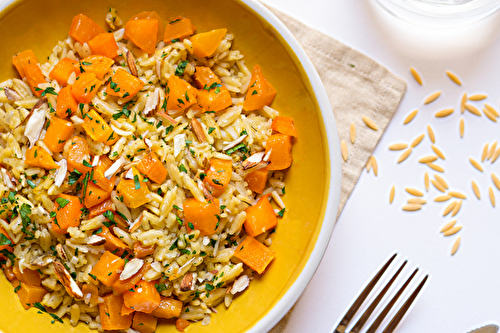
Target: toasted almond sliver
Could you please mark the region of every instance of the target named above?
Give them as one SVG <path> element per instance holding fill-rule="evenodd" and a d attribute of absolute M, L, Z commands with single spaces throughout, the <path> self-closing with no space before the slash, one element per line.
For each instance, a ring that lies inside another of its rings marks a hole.
<path fill-rule="evenodd" d="M 345 161 L 347 161 L 348 156 L 348 152 L 346 142 L 343 140 L 341 140 L 341 153 L 344 160 Z"/>
<path fill-rule="evenodd" d="M 206 137 L 202 127 L 200 123 L 196 118 L 192 118 L 191 122 L 191 126 L 199 142 L 201 143 L 206 141 Z"/>
<path fill-rule="evenodd" d="M 458 203 L 457 203 L 452 211 L 452 215 L 450 216 L 454 217 L 460 210 L 462 204 L 462 200 L 459 200 Z"/>
<path fill-rule="evenodd" d="M 458 237 L 454 243 L 452 247 L 451 254 L 452 255 L 453 255 L 457 252 L 459 247 L 461 243 L 461 237 Z"/>
<path fill-rule="evenodd" d="M 500 191 L 500 179 L 493 173 L 492 172 L 491 177 L 492 179 L 494 184 L 499 191 Z"/>
<path fill-rule="evenodd" d="M 127 50 L 126 55 L 127 64 L 129 68 L 132 75 L 138 77 L 138 72 L 135 64 L 135 60 L 132 53 L 129 50 L 128 52 Z"/>
<path fill-rule="evenodd" d="M 452 202 L 448 205 L 443 213 L 443 216 L 445 216 L 449 214 L 451 212 L 452 212 L 455 207 L 457 203 L 457 201 L 454 201 Z"/>
<path fill-rule="evenodd" d="M 484 162 L 488 153 L 489 149 L 489 145 L 487 142 L 483 148 L 481 158 L 481 162 Z"/>
<path fill-rule="evenodd" d="M 490 160 L 493 156 L 496 150 L 497 144 L 496 140 L 490 147 L 486 157 L 487 160 Z"/>
<path fill-rule="evenodd" d="M 456 74 L 452 73 L 452 72 L 447 70 L 446 73 L 449 78 L 455 83 L 460 86 L 462 85 L 461 81 Z"/>
<path fill-rule="evenodd" d="M 445 236 L 450 236 L 455 234 L 461 230 L 462 228 L 462 226 L 455 226 L 451 228 L 450 228 L 442 234 Z"/>
<path fill-rule="evenodd" d="M 420 198 L 411 198 L 407 200 L 407 203 L 410 204 L 416 204 L 423 205 L 427 203 L 427 200 Z"/>
<path fill-rule="evenodd" d="M 441 118 L 446 117 L 450 115 L 454 112 L 454 109 L 445 109 L 440 111 L 439 111 L 435 113 L 435 117 Z"/>
<path fill-rule="evenodd" d="M 398 159 L 398 161 L 396 162 L 400 163 L 404 161 L 411 153 L 412 152 L 412 148 L 411 147 L 409 148 L 402 153 Z"/>
<path fill-rule="evenodd" d="M 472 181 L 472 185 L 473 191 L 479 201 L 481 198 L 481 196 L 480 191 L 477 185 L 473 179 Z"/>
<path fill-rule="evenodd" d="M 438 91 L 430 95 L 424 100 L 424 104 L 428 104 L 434 101 L 441 95 L 441 91 Z"/>
<path fill-rule="evenodd" d="M 374 121 L 368 117 L 364 116 L 362 116 L 362 118 L 366 125 L 370 128 L 376 131 L 378 130 L 378 127 Z"/>
<path fill-rule="evenodd" d="M 395 143 L 397 144 L 393 144 L 389 146 L 389 150 L 394 150 L 394 151 L 406 149 L 408 146 L 408 144 L 404 143 Z"/>
<path fill-rule="evenodd" d="M 477 161 L 472 158 L 469 158 L 470 163 L 479 171 L 482 172 L 484 171 L 482 167 Z"/>
<path fill-rule="evenodd" d="M 437 190 L 438 190 L 444 193 L 446 192 L 446 189 L 438 182 L 434 180 L 431 180 L 431 182 Z"/>
<path fill-rule="evenodd" d="M 443 160 L 445 160 L 446 159 L 444 154 L 443 154 L 441 150 L 434 145 L 431 145 L 431 147 L 434 152 L 437 156 Z"/>
<path fill-rule="evenodd" d="M 473 101 L 478 101 L 483 100 L 487 98 L 487 95 L 485 94 L 476 94 L 468 96 L 468 100 Z"/>
<path fill-rule="evenodd" d="M 495 207 L 496 205 L 496 201 L 494 193 L 492 188 L 490 185 L 489 190 L 489 196 L 492 206 Z"/>
<path fill-rule="evenodd" d="M 462 117 L 460 120 L 459 129 L 460 133 L 460 137 L 463 138 L 464 134 L 465 127 L 464 120 Z"/>
<path fill-rule="evenodd" d="M 404 206 L 401 208 L 405 211 L 416 211 L 421 209 L 422 207 L 421 205 L 417 204 L 408 204 Z"/>
<path fill-rule="evenodd" d="M 497 118 L 486 108 L 483 108 L 482 110 L 486 117 L 490 119 L 491 121 L 496 122 L 497 122 Z"/>
<path fill-rule="evenodd" d="M 351 122 L 350 129 L 350 135 L 351 143 L 354 144 L 355 142 L 356 134 L 356 130 L 354 122 Z"/>
<path fill-rule="evenodd" d="M 467 95 L 465 92 L 462 96 L 461 103 L 460 102 L 461 108 L 461 113 L 463 114 L 465 111 L 465 104 L 467 101 Z"/>
<path fill-rule="evenodd" d="M 425 134 L 423 134 L 419 135 L 416 139 L 414 139 L 410 146 L 413 148 L 417 146 L 421 143 L 425 136 Z"/>
<path fill-rule="evenodd" d="M 448 194 L 453 197 L 461 199 L 466 199 L 466 195 L 460 192 L 456 191 L 448 191 Z"/>
<path fill-rule="evenodd" d="M 435 143 L 435 135 L 433 130 L 431 126 L 429 125 L 427 125 L 428 134 L 430 139 L 433 144 Z"/>
<path fill-rule="evenodd" d="M 415 110 L 413 111 L 409 114 L 408 115 L 405 119 L 404 122 L 405 125 L 409 123 L 414 119 L 418 112 L 418 110 Z"/>
<path fill-rule="evenodd" d="M 488 111 L 496 117 L 500 117 L 500 113 L 494 108 L 490 105 L 486 103 L 485 104 L 485 108 L 489 110 Z"/>
<path fill-rule="evenodd" d="M 481 112 L 474 106 L 468 103 L 465 103 L 465 106 L 466 110 L 467 110 L 473 114 L 478 115 L 476 116 L 481 116 Z"/>
<path fill-rule="evenodd" d="M 433 200 L 436 202 L 443 202 L 447 201 L 453 197 L 449 195 L 442 195 L 437 197 Z"/>
<path fill-rule="evenodd" d="M 432 156 L 427 156 L 419 159 L 418 162 L 421 163 L 425 163 L 423 164 L 436 161 L 439 158 L 436 156 L 434 156 L 430 155 Z"/>
<path fill-rule="evenodd" d="M 449 189 L 449 187 L 447 183 L 443 178 L 436 174 L 434 176 L 437 182 L 439 182 L 442 186 L 443 188 L 448 189 Z"/>
<path fill-rule="evenodd" d="M 412 67 L 410 67 L 410 71 L 412 75 L 416 82 L 420 85 L 422 85 L 422 80 L 420 74 Z"/>
<path fill-rule="evenodd" d="M 393 185 L 390 192 L 390 196 L 389 200 L 390 204 L 392 204 L 395 196 L 395 186 Z"/>
<path fill-rule="evenodd" d="M 428 167 L 429 166 L 432 169 L 438 172 L 439 172 L 443 173 L 445 171 L 443 167 L 440 166 L 431 162 L 430 163 L 426 163 Z"/>
<path fill-rule="evenodd" d="M 405 188 L 406 192 L 410 194 L 418 197 L 422 197 L 423 195 L 424 194 L 420 191 L 416 189 L 410 188 Z"/>
<path fill-rule="evenodd" d="M 456 224 L 457 220 L 453 220 L 449 222 L 442 227 L 440 231 L 442 233 L 450 229 L 451 228 Z"/>
<path fill-rule="evenodd" d="M 375 157 L 372 154 L 371 159 L 371 163 L 374 173 L 375 176 L 378 176 L 378 165 Z"/>
<path fill-rule="evenodd" d="M 426 191 L 428 192 L 430 183 L 429 178 L 429 176 L 427 172 L 425 172 L 424 177 L 424 183 Z"/>

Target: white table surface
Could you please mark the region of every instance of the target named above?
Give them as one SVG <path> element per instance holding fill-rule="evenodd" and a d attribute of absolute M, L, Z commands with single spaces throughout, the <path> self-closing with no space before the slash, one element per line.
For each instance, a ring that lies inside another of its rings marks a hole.
<path fill-rule="evenodd" d="M 500 12 L 481 22 L 464 28 L 442 31 L 426 29 L 409 24 L 392 16 L 383 10 L 372 0 L 343 1 L 337 0 L 264 0 L 270 5 L 370 56 L 407 81 L 408 87 L 403 100 L 374 153 L 378 161 L 379 177 L 363 172 L 358 183 L 338 221 L 327 251 L 317 272 L 296 305 L 286 329 L 286 333 L 305 332 L 330 332 L 334 324 L 338 323 L 355 297 L 379 266 L 394 252 L 401 253 L 400 260 L 406 256 L 410 262 L 403 275 L 408 276 L 413 268 L 418 266 L 420 271 L 413 286 L 428 272 L 431 277 L 423 293 L 399 327 L 398 333 L 421 332 L 449 332 L 464 333 L 480 324 L 491 323 L 499 324 L 500 316 L 500 192 L 494 187 L 490 176 L 493 171 L 500 177 L 500 159 L 494 164 L 483 162 L 485 172 L 481 173 L 473 168 L 468 161 L 469 156 L 480 161 L 483 145 L 500 139 L 499 124 L 493 123 L 484 116 L 477 117 L 467 112 L 462 116 L 458 110 L 447 118 L 439 119 L 432 116 L 436 111 L 446 108 L 458 108 L 462 93 L 488 93 L 487 102 L 500 109 L 500 28 Z M 430 123 L 436 134 L 436 145 L 446 154 L 446 160 L 436 162 L 445 168 L 444 177 L 452 189 L 466 193 L 461 210 L 455 218 L 441 216 L 448 203 L 435 203 L 432 199 L 442 194 L 432 187 L 423 196 L 429 201 L 422 211 L 410 213 L 403 212 L 401 208 L 411 196 L 403 191 L 405 187 L 413 187 L 424 191 L 424 171 L 432 177 L 435 172 L 416 160 L 432 153 L 426 127 Z M 387 147 L 394 142 L 410 142 L 421 133 L 426 133 L 426 138 L 401 165 L 395 162 L 401 152 L 390 152 Z M 447 222 L 456 218 L 463 229 L 456 235 L 444 238 L 438 231 Z M 424 85 L 420 88 L 412 78 L 409 71 L 410 66 L 417 68 L 423 77 Z M 445 70 L 453 70 L 463 81 L 462 87 L 455 85 L 445 76 Z M 442 96 L 433 103 L 423 106 L 423 98 L 437 90 L 443 91 Z M 473 178 L 480 187 L 482 198 L 479 202 L 474 195 L 470 186 Z M 414 109 L 420 110 L 417 116 L 409 125 L 403 125 L 404 117 Z M 462 243 L 456 255 L 452 257 L 450 253 L 454 240 L 462 235 Z M 488 186 L 493 186 L 498 208 L 493 208 L 488 197 Z M 465 136 L 462 140 L 459 135 L 459 119 L 463 116 L 466 124 Z M 393 204 L 389 206 L 389 193 L 392 185 L 396 185 L 396 196 Z M 483 102 L 474 102 L 479 107 Z"/>

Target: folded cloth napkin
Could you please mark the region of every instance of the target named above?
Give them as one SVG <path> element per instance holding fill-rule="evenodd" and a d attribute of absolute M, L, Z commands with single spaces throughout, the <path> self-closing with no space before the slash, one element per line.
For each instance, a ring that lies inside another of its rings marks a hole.
<path fill-rule="evenodd" d="M 396 76 L 383 66 L 365 55 L 324 34 L 309 27 L 295 19 L 273 8 L 268 7 L 289 29 L 304 49 L 316 68 L 328 94 L 337 124 L 340 140 L 345 140 L 348 150 L 348 159 L 343 164 L 342 170 L 343 174 L 339 212 L 339 216 L 363 169 L 395 112 L 407 87 L 404 80 Z M 270 333 L 282 333 L 293 310 L 293 307 L 278 324 L 272 329 Z M 363 121 L 362 116 L 372 119 L 378 127 L 377 131 L 370 129 Z M 350 139 L 350 123 L 354 123 L 356 130 L 356 137 L 354 145 Z M 333 126 L 332 123 L 325 126 Z"/>

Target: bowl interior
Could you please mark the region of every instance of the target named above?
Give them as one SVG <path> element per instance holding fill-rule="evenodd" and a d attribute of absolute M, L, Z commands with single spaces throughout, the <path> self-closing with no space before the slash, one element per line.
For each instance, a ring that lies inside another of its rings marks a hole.
<path fill-rule="evenodd" d="M 272 249 L 277 252 L 277 257 L 262 276 L 256 276 L 249 289 L 234 300 L 233 304 L 227 309 L 222 305 L 217 307 L 218 314 L 212 316 L 212 323 L 208 326 L 193 324 L 190 330 L 200 332 L 237 332 L 249 330 L 284 296 L 303 271 L 318 238 L 323 221 L 330 182 L 330 164 L 325 127 L 315 94 L 305 72 L 296 56 L 273 27 L 242 2 L 230 0 L 206 1 L 189 0 L 177 1 L 153 0 L 134 1 L 128 0 L 89 0 L 85 1 L 28 0 L 16 2 L 4 10 L 0 19 L 0 42 L 2 49 L 0 60 L 3 69 L 0 75 L 2 80 L 18 75 L 11 63 L 11 58 L 15 53 L 32 48 L 41 63 L 51 52 L 53 46 L 60 40 L 66 38 L 73 16 L 82 12 L 106 28 L 104 18 L 110 6 L 115 7 L 124 22 L 138 12 L 156 10 L 166 23 L 169 18 L 179 15 L 189 17 L 200 32 L 225 27 L 235 35 L 234 49 L 240 50 L 245 56 L 247 67 L 252 68 L 254 64 L 260 64 L 266 77 L 278 91 L 272 106 L 283 114 L 294 118 L 299 135 L 293 146 L 293 164 L 286 176 L 286 194 L 283 198 L 288 208 L 284 218 L 279 220 L 276 233 L 272 235 Z M 0 292 L 3 300 L 0 304 L 0 329 L 5 333 L 25 331 L 36 332 L 90 332 L 83 323 L 73 328 L 65 318 L 65 324 L 53 323 L 48 315 L 37 314 L 35 309 L 24 311 L 8 280 L 0 277 Z M 159 327 L 158 332 L 177 332 L 171 321 Z"/>

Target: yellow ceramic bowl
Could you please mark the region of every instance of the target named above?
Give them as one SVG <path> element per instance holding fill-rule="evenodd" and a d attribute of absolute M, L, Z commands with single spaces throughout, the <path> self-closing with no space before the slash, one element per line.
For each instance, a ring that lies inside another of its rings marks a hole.
<path fill-rule="evenodd" d="M 23 1 L 1 1 L 3 10 L 0 20 L 0 46 L 1 80 L 17 75 L 10 61 L 15 53 L 31 48 L 40 60 L 49 55 L 57 41 L 66 38 L 72 17 L 79 13 L 84 13 L 105 27 L 104 18 L 110 6 L 115 7 L 124 22 L 138 12 L 156 10 L 166 23 L 169 18 L 180 15 L 190 18 L 200 32 L 223 27 L 235 35 L 234 48 L 243 52 L 248 67 L 252 68 L 254 64 L 260 64 L 267 78 L 278 91 L 272 106 L 286 115 L 294 118 L 299 135 L 293 146 L 293 164 L 286 176 L 286 194 L 283 198 L 288 208 L 284 218 L 280 219 L 276 232 L 272 237 L 272 249 L 277 252 L 277 257 L 264 274 L 251 282 L 250 288 L 239 296 L 227 310 L 223 305 L 217 307 L 218 313 L 212 316 L 212 323 L 208 327 L 197 323 L 190 326 L 188 332 L 262 332 L 270 330 L 286 313 L 298 298 L 314 273 L 326 248 L 334 225 L 340 194 L 341 166 L 339 142 L 331 107 L 323 86 L 312 64 L 291 34 L 279 20 L 260 4 L 250 0 L 239 1 L 231 0 L 175 0 L 27 0 Z M 93 332 L 82 323 L 73 328 L 66 317 L 64 325 L 58 322 L 51 324 L 51 318 L 46 314 L 38 314 L 36 309 L 24 310 L 10 284 L 4 277 L 0 275 L 0 330 L 6 333 L 33 332 Z M 177 332 L 171 321 L 159 324 L 158 333 Z"/>

